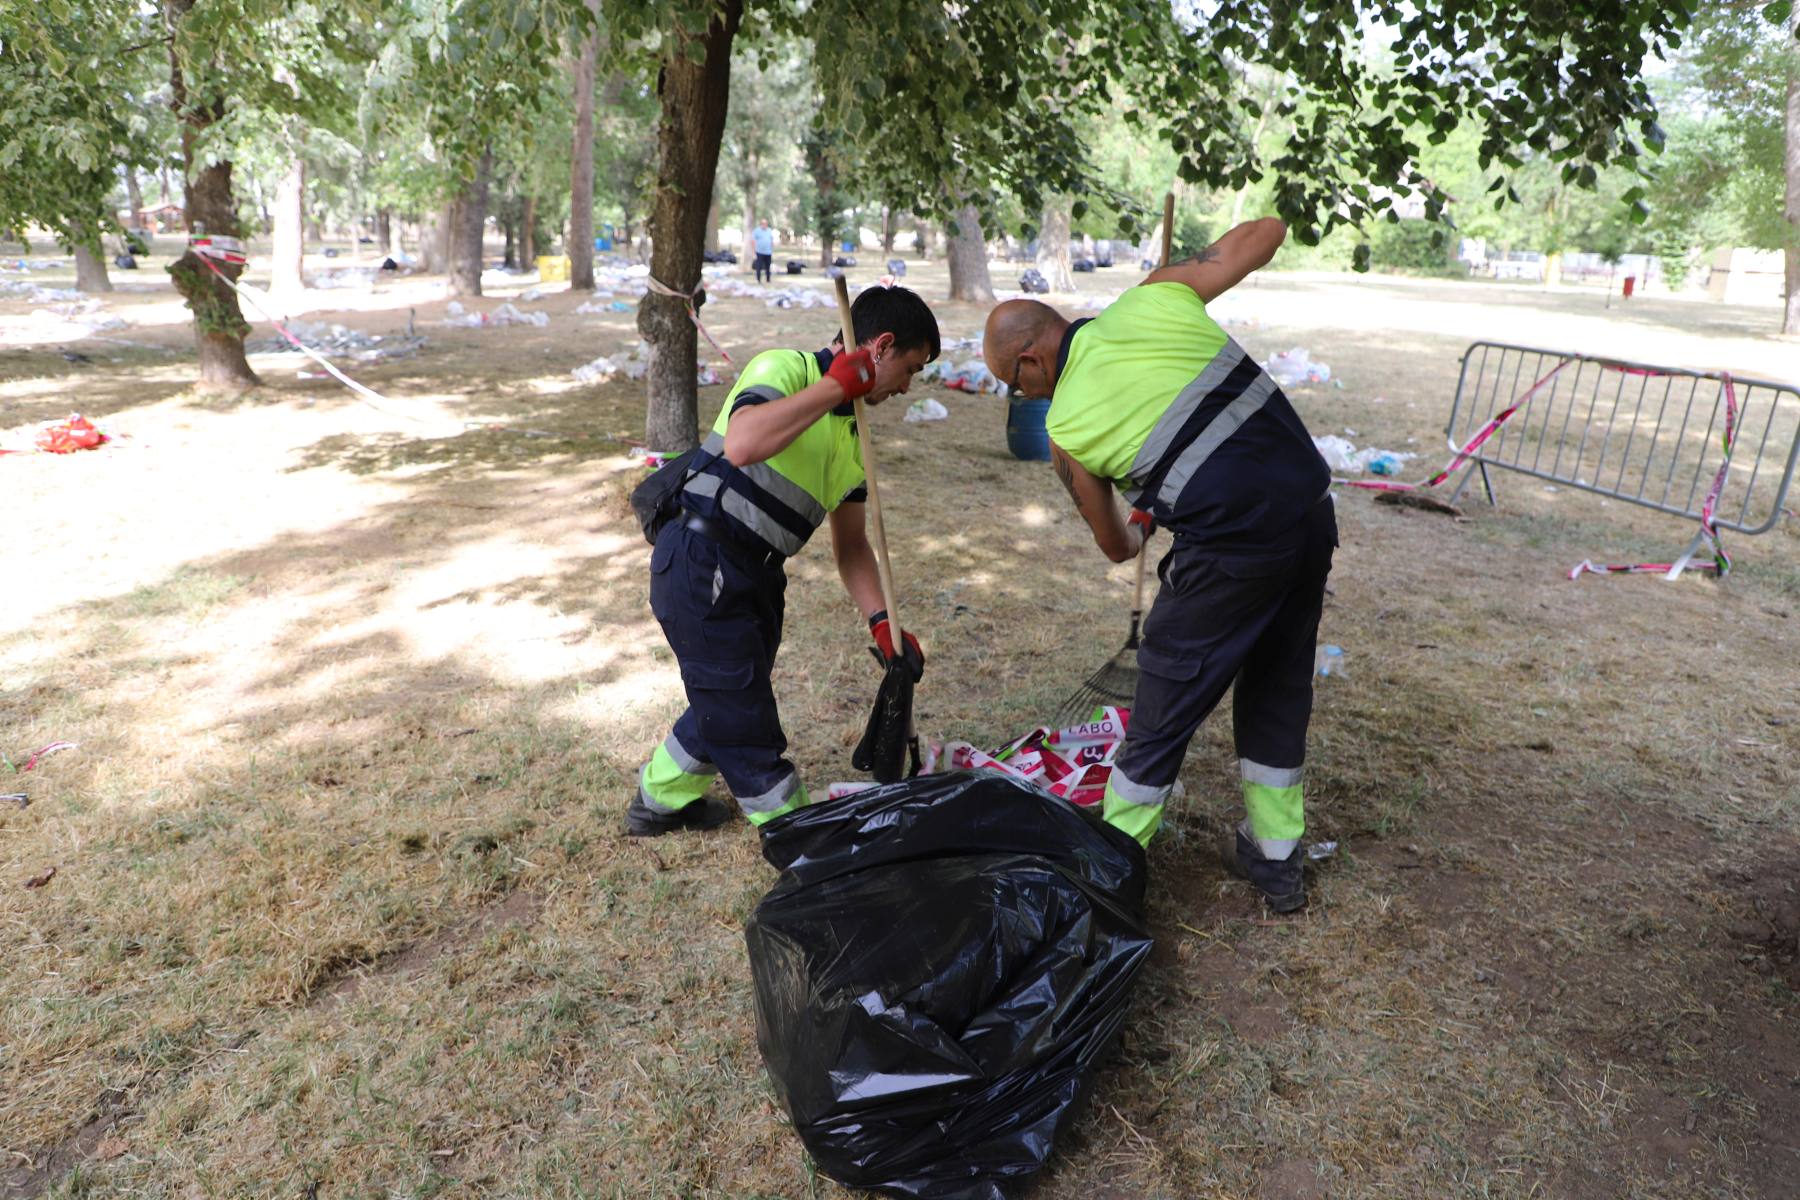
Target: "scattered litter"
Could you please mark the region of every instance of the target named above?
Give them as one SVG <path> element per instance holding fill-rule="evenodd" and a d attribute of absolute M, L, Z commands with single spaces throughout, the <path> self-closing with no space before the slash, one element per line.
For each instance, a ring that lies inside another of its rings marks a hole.
<path fill-rule="evenodd" d="M 614 301 L 610 303 L 601 303 L 600 300 L 609 300 L 616 294 L 611 291 L 596 291 L 593 299 L 585 301 L 574 310 L 576 314 L 595 314 L 618 311 L 628 311 L 631 305 L 622 301 Z"/>
<path fill-rule="evenodd" d="M 314 289 L 323 290 L 350 289 L 355 290 L 372 290 L 379 273 L 380 267 L 362 268 L 347 268 L 319 273 L 307 277 L 307 286 Z"/>
<path fill-rule="evenodd" d="M 1313 438 L 1315 446 L 1334 474 L 1361 473 L 1366 470 L 1377 475 L 1390 477 L 1398 474 L 1400 467 L 1418 456 L 1414 453 L 1368 448 L 1358 450 L 1352 442 L 1335 434 Z M 1355 430 L 1345 429 L 1346 433 L 1354 436 Z"/>
<path fill-rule="evenodd" d="M 1340 646 L 1326 644 L 1318 647 L 1315 660 L 1316 674 L 1320 676 L 1334 676 L 1342 677 L 1346 674 L 1343 664 L 1344 652 Z"/>
<path fill-rule="evenodd" d="M 615 300 L 607 305 L 607 311 L 614 312 L 626 312 L 631 310 L 633 306 L 627 302 L 622 300 Z"/>
<path fill-rule="evenodd" d="M 96 448 L 110 440 L 108 436 L 79 414 L 72 414 L 67 420 L 47 425 L 41 430 L 36 439 L 37 448 L 45 453 L 62 454 Z M 71 746 L 63 744 L 55 744 L 36 755 L 23 769 L 30 769 L 31 763 L 46 753 Z"/>
<path fill-rule="evenodd" d="M 320 372 L 314 372 L 303 370 L 296 371 L 296 378 L 300 380 L 308 380 L 326 378 L 327 376 Z"/>
<path fill-rule="evenodd" d="M 29 756 L 23 765 L 17 769 L 20 773 L 32 770 L 37 764 L 41 760 L 57 753 L 78 748 L 78 743 L 66 741 L 57 741 L 44 746 Z"/>
<path fill-rule="evenodd" d="M 14 804 L 22 810 L 29 806 L 30 801 L 28 793 L 23 792 L 0 794 L 0 802 L 9 802 Z"/>
<path fill-rule="evenodd" d="M 327 358 L 345 358 L 364 364 L 414 356 L 427 341 L 424 335 L 390 336 L 367 334 L 338 323 L 288 321 L 285 329 L 308 349 Z M 250 339 L 245 345 L 246 352 L 258 354 L 296 353 L 293 343 L 283 336 Z"/>
<path fill-rule="evenodd" d="M 27 880 L 24 885 L 27 890 L 45 887 L 57 874 L 57 867 L 53 865 L 48 867 L 43 871 Z"/>
<path fill-rule="evenodd" d="M 604 383 L 621 374 L 632 380 L 642 379 L 648 371 L 649 351 L 648 344 L 640 340 L 630 352 L 611 356 L 601 356 L 572 370 L 572 374 L 577 381 L 584 383 Z M 702 365 L 697 368 L 697 386 L 713 386 L 725 382 L 724 378 L 710 366 Z"/>
<path fill-rule="evenodd" d="M 1308 859 L 1314 861 L 1322 861 L 1334 857 L 1339 844 L 1335 841 L 1324 841 L 1310 844 L 1307 850 Z"/>
<path fill-rule="evenodd" d="M 459 302 L 453 301 L 446 307 L 447 315 L 443 323 L 454 327 L 477 328 L 529 325 L 543 327 L 549 325 L 549 315 L 544 312 L 523 312 L 509 302 L 503 303 L 490 313 L 480 313 L 466 312 Z"/>
<path fill-rule="evenodd" d="M 22 272 L 28 272 L 36 270 L 52 270 L 57 269 L 63 264 L 52 260 L 29 260 L 20 258 L 0 269 L 15 270 Z"/>
<path fill-rule="evenodd" d="M 1296 387 L 1330 381 L 1331 370 L 1326 364 L 1311 359 L 1305 349 L 1296 347 L 1284 352 L 1276 353 L 1264 367 L 1278 385 L 1285 387 Z"/>
<path fill-rule="evenodd" d="M 923 397 L 910 404 L 902 420 L 909 423 L 917 423 L 943 420 L 948 417 L 949 411 L 940 402 L 928 397 Z"/>
<path fill-rule="evenodd" d="M 950 742 L 935 753 L 938 765 L 949 770 L 991 771 L 1026 781 L 1078 806 L 1086 807 L 1098 804 L 1103 797 L 1117 749 L 1121 745 L 1129 720 L 1129 709 L 1112 706 L 1097 708 L 1089 722 L 1059 730 L 1043 725 L 989 754 L 963 742 Z"/>
<path fill-rule="evenodd" d="M 79 290 L 67 288 L 49 288 L 27 282 L 0 279 L 0 298 L 18 298 L 41 304 L 83 300 L 83 295 Z"/>
<path fill-rule="evenodd" d="M 532 286 L 522 293 L 517 298 L 520 303 L 528 303 L 541 300 L 545 294 L 544 290 L 538 286 Z"/>

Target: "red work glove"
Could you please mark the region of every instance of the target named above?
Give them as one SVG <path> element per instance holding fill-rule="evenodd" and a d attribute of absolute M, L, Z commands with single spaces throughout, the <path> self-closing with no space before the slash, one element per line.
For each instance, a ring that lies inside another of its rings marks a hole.
<path fill-rule="evenodd" d="M 828 369 L 826 377 L 838 382 L 843 390 L 845 399 L 849 400 L 866 395 L 873 389 L 875 378 L 875 365 L 872 355 L 866 351 L 859 350 L 841 353 L 834 357 Z"/>
<path fill-rule="evenodd" d="M 869 626 L 882 662 L 891 664 L 896 658 L 891 625 L 886 610 L 880 610 L 869 618 Z M 903 631 L 902 636 L 905 657 L 916 683 L 921 679 L 924 665 L 924 655 L 918 639 L 909 631 Z"/>
<path fill-rule="evenodd" d="M 1141 532 L 1140 546 L 1147 541 L 1156 529 L 1155 521 L 1149 513 L 1133 507 L 1127 519 L 1128 527 L 1135 526 L 1139 528 Z"/>

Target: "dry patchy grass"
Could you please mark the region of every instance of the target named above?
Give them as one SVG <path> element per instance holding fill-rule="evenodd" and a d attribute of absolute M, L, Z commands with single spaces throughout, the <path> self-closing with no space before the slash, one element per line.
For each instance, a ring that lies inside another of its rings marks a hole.
<path fill-rule="evenodd" d="M 0 612 L 0 747 L 12 758 L 59 737 L 81 745 L 9 780 L 31 803 L 0 808 L 0 1196 L 731 1196 L 829 1196 L 773 1105 L 754 1043 L 741 923 L 772 879 L 744 826 L 644 846 L 618 828 L 633 769 L 679 706 L 678 680 L 645 602 L 644 549 L 623 502 L 636 473 L 618 440 L 641 422 L 635 385 L 574 386 L 569 368 L 632 341 L 630 315 L 576 316 L 566 293 L 545 300 L 549 329 L 450 331 L 416 282 L 332 318 L 385 333 L 411 308 L 432 341 L 418 357 L 357 372 L 394 400 L 390 413 L 269 364 L 269 387 L 227 405 L 190 395 L 165 294 L 147 284 L 114 307 L 148 314 L 113 361 L 73 364 L 41 344 L 0 356 L 0 419 L 15 428 L 78 405 L 124 436 L 97 455 L 5 459 L 15 548 Z M 1472 504 L 1466 523 L 1340 498 L 1343 539 L 1322 636 L 1346 648 L 1347 675 L 1321 681 L 1311 757 L 1312 836 L 1338 840 L 1306 918 L 1272 924 L 1220 869 L 1213 845 L 1238 812 L 1227 711 L 1195 739 L 1183 801 L 1151 855 L 1157 952 L 1091 1109 L 1038 1193 L 1046 1197 L 1783 1196 L 1796 1175 L 1796 706 L 1792 632 L 1800 591 L 1793 528 L 1734 544 L 1743 566 L 1732 582 L 1562 578 L 1575 559 L 1667 555 L 1689 532 L 1670 519 L 1500 474 L 1501 509 Z M 996 401 L 934 392 L 953 413 L 943 424 L 902 425 L 897 404 L 876 415 L 902 601 L 932 653 L 918 718 L 929 734 L 993 741 L 1032 723 L 1120 641 L 1130 572 L 1101 563 L 1047 470 L 1008 458 Z M 1780 376 L 1790 348 L 1752 337 L 1769 314 L 1656 300 L 1604 313 L 1598 295 L 1412 281 L 1270 276 L 1219 305 L 1255 353 L 1306 344 L 1346 385 L 1295 393 L 1312 428 L 1435 456 L 1463 344 L 1486 335 Z M 842 776 L 874 680 L 821 538 L 793 564 L 779 691 L 796 761 L 815 790 Z M 829 316 L 724 299 L 706 317 L 734 354 L 828 337 Z M 978 308 L 944 305 L 947 333 L 978 329 Z M 914 268 L 926 296 L 942 295 L 941 270 Z"/>

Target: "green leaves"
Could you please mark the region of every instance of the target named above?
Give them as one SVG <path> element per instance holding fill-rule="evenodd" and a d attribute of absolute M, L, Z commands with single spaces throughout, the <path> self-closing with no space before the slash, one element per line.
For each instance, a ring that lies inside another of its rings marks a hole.
<path fill-rule="evenodd" d="M 1792 0 L 1775 0 L 1775 2 L 1767 4 L 1762 8 L 1761 13 L 1764 19 L 1778 26 L 1785 27 L 1793 14 L 1793 5 Z"/>

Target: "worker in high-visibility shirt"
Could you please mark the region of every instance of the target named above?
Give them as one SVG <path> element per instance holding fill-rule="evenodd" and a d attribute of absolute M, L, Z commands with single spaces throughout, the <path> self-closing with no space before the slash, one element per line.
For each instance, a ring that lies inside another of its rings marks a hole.
<path fill-rule="evenodd" d="M 1054 465 L 1103 552 L 1116 563 L 1135 557 L 1155 523 L 1170 530 L 1174 544 L 1158 566 L 1162 587 L 1143 627 L 1139 680 L 1126 737 L 1104 798 L 1105 819 L 1149 845 L 1193 734 L 1234 682 L 1234 731 L 1247 818 L 1236 830 L 1226 864 L 1255 883 L 1270 908 L 1284 913 L 1303 907 L 1303 768 L 1318 624 L 1337 535 L 1328 470 L 1303 424 L 1276 383 L 1207 313 L 1206 305 L 1269 261 L 1287 234 L 1280 220 L 1239 224 L 1196 257 L 1156 270 L 1097 316 L 1071 323 L 1047 305 L 1031 300 L 1007 301 L 989 315 L 984 343 L 987 365 L 1018 394 L 1052 398 L 1046 419 Z M 1112 499 L 1116 486 L 1134 508 L 1124 517 Z"/>
<path fill-rule="evenodd" d="M 868 406 L 907 391 L 914 374 L 941 352 L 936 318 L 921 298 L 903 287 L 870 287 L 851 306 L 856 348 L 817 351 L 770 350 L 751 358 L 724 404 L 679 496 L 680 512 L 659 532 L 651 558 L 651 606 L 677 659 L 689 706 L 642 769 L 626 818 L 628 835 L 655 836 L 682 829 L 711 829 L 730 817 L 729 807 L 704 797 L 715 775 L 722 775 L 747 819 L 757 826 L 807 803 L 808 794 L 789 760 L 770 677 L 782 634 L 786 559 L 798 553 L 818 526 L 828 523 L 838 571 L 846 591 L 862 611 L 884 662 L 904 655 L 917 679 L 923 669 L 923 651 L 910 630 L 895 647 L 865 526 L 866 489 L 852 401 L 860 396 Z"/>

